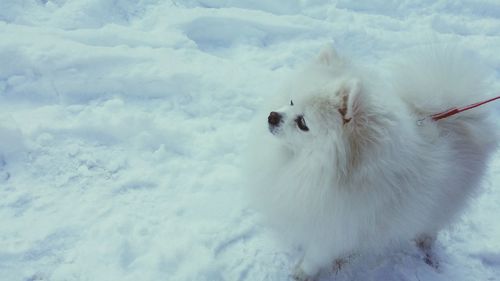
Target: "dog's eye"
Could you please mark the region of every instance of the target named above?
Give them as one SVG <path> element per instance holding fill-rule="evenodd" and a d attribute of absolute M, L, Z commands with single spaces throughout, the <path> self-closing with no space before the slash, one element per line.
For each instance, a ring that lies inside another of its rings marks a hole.
<path fill-rule="evenodd" d="M 290 106 L 293 106 L 294 104 L 292 99 L 290 102 Z"/>
<path fill-rule="evenodd" d="M 299 115 L 295 120 L 296 123 L 300 130 L 304 131 L 308 131 L 309 129 L 306 125 L 305 121 L 302 115 Z"/>

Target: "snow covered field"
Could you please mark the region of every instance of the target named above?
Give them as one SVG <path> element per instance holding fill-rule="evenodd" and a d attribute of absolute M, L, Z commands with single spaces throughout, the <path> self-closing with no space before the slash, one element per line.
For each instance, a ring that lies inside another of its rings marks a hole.
<path fill-rule="evenodd" d="M 458 45 L 474 50 L 493 71 L 492 88 L 500 94 L 500 2 L 496 0 L 387 1 L 307 0 L 272 1 L 216 0 L 0 0 L 0 281 L 119 280 L 225 280 L 229 281 L 286 280 L 298 257 L 294 250 L 282 247 L 245 200 L 242 179 L 242 155 L 252 123 L 258 111 L 279 85 L 278 81 L 315 56 L 321 47 L 332 42 L 341 53 L 367 63 L 374 63 L 431 39 L 444 43 Z M 436 251 L 442 268 L 437 271 L 426 265 L 413 247 L 380 258 L 361 257 L 336 275 L 325 276 L 323 280 L 500 280 L 500 156 L 497 152 L 484 184 L 484 191 L 456 226 L 440 235 Z M 487 106 L 500 112 L 500 105 Z"/>

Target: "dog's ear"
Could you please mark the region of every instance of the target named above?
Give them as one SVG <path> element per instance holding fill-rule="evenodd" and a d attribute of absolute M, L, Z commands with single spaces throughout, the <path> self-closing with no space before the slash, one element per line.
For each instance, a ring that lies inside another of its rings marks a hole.
<path fill-rule="evenodd" d="M 331 66 L 335 64 L 340 61 L 340 59 L 337 53 L 333 47 L 329 45 L 325 47 L 324 47 L 320 53 L 317 59 L 317 60 L 319 64 L 327 66 Z"/>
<path fill-rule="evenodd" d="M 344 126 L 345 125 L 350 122 L 354 119 L 359 118 L 362 113 L 363 109 L 363 102 L 361 82 L 357 79 L 352 79 L 343 83 L 339 91 L 340 105 L 338 111 L 342 117 Z"/>

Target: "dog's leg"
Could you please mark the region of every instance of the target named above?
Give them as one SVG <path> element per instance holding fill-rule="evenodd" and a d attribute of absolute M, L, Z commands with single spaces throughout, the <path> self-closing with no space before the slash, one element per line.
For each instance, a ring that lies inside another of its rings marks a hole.
<path fill-rule="evenodd" d="M 432 252 L 432 248 L 436 239 L 436 235 L 423 234 L 418 236 L 415 240 L 416 246 L 420 249 L 424 256 L 424 261 L 430 266 L 438 270 L 439 264 Z"/>

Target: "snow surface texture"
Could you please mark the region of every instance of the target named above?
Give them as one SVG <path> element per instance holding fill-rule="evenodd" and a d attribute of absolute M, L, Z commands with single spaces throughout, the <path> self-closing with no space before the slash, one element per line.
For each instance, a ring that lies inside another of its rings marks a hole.
<path fill-rule="evenodd" d="M 299 257 L 294 249 L 283 247 L 246 202 L 242 185 L 242 155 L 255 114 L 279 85 L 279 81 L 297 67 L 314 57 L 321 47 L 332 42 L 340 52 L 369 63 L 422 43 L 422 37 L 472 48 L 493 69 L 492 88 L 500 91 L 500 2 L 493 0 L 465 1 L 360 1 L 292 0 L 288 1 L 196 0 L 161 1 L 157 0 L 1 0 L 0 9 L 0 280 L 211 280 L 287 280 L 291 269 Z M 500 280 L 500 154 L 497 153 L 484 184 L 484 192 L 471 206 L 458 224 L 440 235 L 436 249 L 442 268 L 437 271 L 426 265 L 417 250 L 410 246 L 385 257 L 356 259 L 336 275 L 324 276 L 322 280 Z M 499 105 L 488 105 L 498 112 Z"/>

